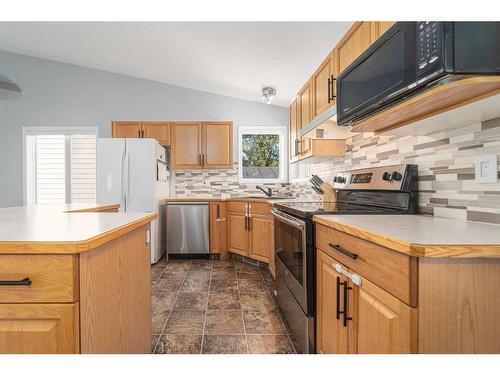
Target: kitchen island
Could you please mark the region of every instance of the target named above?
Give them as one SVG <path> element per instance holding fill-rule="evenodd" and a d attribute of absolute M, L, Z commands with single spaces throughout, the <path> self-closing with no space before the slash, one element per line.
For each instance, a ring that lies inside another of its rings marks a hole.
<path fill-rule="evenodd" d="M 117 213 L 118 205 L 102 205 L 70 204 L 11 207 L 0 209 L 0 353 L 149 353 L 151 344 L 150 295 L 150 222 L 156 218 L 156 214 L 146 213 Z"/>
<path fill-rule="evenodd" d="M 418 215 L 325 215 L 315 217 L 316 224 L 318 353 L 500 353 L 500 225 Z M 339 299 L 341 293 L 344 303 Z"/>

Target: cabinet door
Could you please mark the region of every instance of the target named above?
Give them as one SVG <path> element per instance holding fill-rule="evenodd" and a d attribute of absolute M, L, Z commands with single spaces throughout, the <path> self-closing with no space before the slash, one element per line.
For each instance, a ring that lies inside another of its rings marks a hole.
<path fill-rule="evenodd" d="M 348 33 L 346 39 L 340 42 L 340 44 L 336 47 L 338 59 L 338 64 L 339 72 L 341 72 L 355 60 L 359 55 L 367 49 L 375 38 L 372 34 L 373 30 L 371 26 L 371 22 L 366 21 L 362 22 L 356 23 Z"/>
<path fill-rule="evenodd" d="M 317 319 L 317 349 L 318 353 L 327 354 L 346 354 L 348 351 L 348 330 L 343 325 L 342 316 L 338 313 L 344 308 L 340 306 L 342 302 L 343 285 L 347 282 L 347 278 L 334 269 L 333 264 L 338 262 L 318 249 L 317 254 L 317 305 L 316 309 Z"/>
<path fill-rule="evenodd" d="M 79 353 L 79 318 L 78 303 L 72 304 L 0 304 L 0 354 L 46 354 Z"/>
<path fill-rule="evenodd" d="M 297 126 L 297 131 L 300 131 L 308 125 L 312 119 L 312 84 L 310 80 L 299 95 L 299 100 L 298 104 L 299 108 L 299 123 Z M 300 137 L 300 154 L 306 154 L 310 151 L 311 147 L 311 143 L 310 139 Z"/>
<path fill-rule="evenodd" d="M 171 158 L 172 168 L 177 169 L 183 168 L 192 169 L 201 168 L 201 156 L 202 152 L 201 147 L 201 123 L 171 123 L 171 142 L 172 146 L 171 153 Z"/>
<path fill-rule="evenodd" d="M 162 145 L 170 145 L 170 123 L 166 122 L 142 122 L 143 136 L 145 138 L 151 138 L 155 139 Z"/>
<path fill-rule="evenodd" d="M 349 285 L 354 288 L 349 291 L 349 307 L 348 313 L 352 318 L 348 325 L 349 331 L 349 353 L 370 354 L 375 353 L 382 354 L 415 353 L 417 349 L 417 310 L 410 307 L 371 282 L 363 278 L 360 286 Z"/>
<path fill-rule="evenodd" d="M 232 123 L 228 122 L 223 122 L 219 123 L 203 123 L 203 136 L 202 134 L 203 144 L 202 150 L 203 158 L 203 166 L 207 168 L 232 168 L 233 139 L 232 132 Z"/>
<path fill-rule="evenodd" d="M 112 138 L 141 138 L 141 122 L 112 122 Z"/>
<path fill-rule="evenodd" d="M 376 21 L 377 27 L 377 33 L 376 37 L 378 38 L 379 37 L 383 34 L 391 27 L 397 22 L 393 21 L 378 21 L 377 23 Z"/>
<path fill-rule="evenodd" d="M 299 150 L 298 138 L 297 129 L 298 123 L 297 98 L 292 103 L 289 108 L 289 129 L 290 139 L 289 143 L 290 155 L 290 159 L 294 160 L 298 156 Z"/>
<path fill-rule="evenodd" d="M 312 117 L 314 118 L 332 106 L 335 102 L 332 97 L 333 86 L 331 82 L 334 74 L 333 65 L 333 58 L 331 53 L 314 74 L 312 79 L 313 91 L 313 110 Z"/>
<path fill-rule="evenodd" d="M 251 215 L 249 221 L 249 256 L 253 259 L 259 260 L 265 262 L 269 262 L 269 226 L 268 215 Z"/>
<path fill-rule="evenodd" d="M 236 253 L 245 256 L 247 255 L 247 249 L 248 233 L 247 229 L 245 212 L 246 208 L 246 203 L 236 202 L 235 203 L 231 202 L 228 208 L 227 220 L 228 244 L 228 251 Z M 233 207 L 238 209 L 231 210 L 232 206 Z"/>
<path fill-rule="evenodd" d="M 210 202 L 210 253 L 219 253 L 222 261 L 228 258 L 227 249 L 227 227 L 226 206 L 226 202 Z"/>

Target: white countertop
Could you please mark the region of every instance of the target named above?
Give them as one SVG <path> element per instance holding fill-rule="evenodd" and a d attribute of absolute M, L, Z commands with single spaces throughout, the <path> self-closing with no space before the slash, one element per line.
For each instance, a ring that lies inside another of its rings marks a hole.
<path fill-rule="evenodd" d="M 411 255 L 441 257 L 451 256 L 458 257 L 475 257 L 489 256 L 496 257 L 500 256 L 500 225 L 420 215 L 318 215 L 313 219 L 317 222 L 359 237 Z"/>
<path fill-rule="evenodd" d="M 117 229 L 145 219 L 151 216 L 151 213 L 98 212 L 65 212 L 73 210 L 91 209 L 100 206 L 95 204 L 48 204 L 46 205 L 23 206 L 0 208 L 0 242 L 75 242 L 86 241 Z"/>

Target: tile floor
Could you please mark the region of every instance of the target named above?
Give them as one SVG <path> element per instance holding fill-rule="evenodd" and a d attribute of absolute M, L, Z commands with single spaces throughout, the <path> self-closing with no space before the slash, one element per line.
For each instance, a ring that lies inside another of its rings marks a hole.
<path fill-rule="evenodd" d="M 225 353 L 229 354 L 258 353 L 290 354 L 295 353 L 291 337 L 279 310 L 271 295 L 273 280 L 268 270 L 239 260 L 222 261 L 216 260 L 172 260 L 167 263 L 163 260 L 152 267 L 152 353 L 167 354 Z"/>

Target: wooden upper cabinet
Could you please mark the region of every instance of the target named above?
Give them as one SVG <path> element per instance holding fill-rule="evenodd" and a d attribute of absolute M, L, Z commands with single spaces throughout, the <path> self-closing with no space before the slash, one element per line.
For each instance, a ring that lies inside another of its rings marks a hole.
<path fill-rule="evenodd" d="M 119 122 L 112 122 L 112 138 L 141 138 L 141 122 L 133 122 L 121 121 Z"/>
<path fill-rule="evenodd" d="M 334 92 L 335 92 L 334 79 L 336 75 L 335 72 L 334 61 L 335 61 L 333 53 L 331 53 L 320 66 L 314 74 L 312 78 L 313 98 L 313 110 L 312 117 L 314 118 L 335 104 Z"/>
<path fill-rule="evenodd" d="M 297 158 L 299 152 L 298 143 L 298 136 L 297 127 L 298 123 L 297 98 L 292 103 L 289 108 L 289 135 L 290 139 L 289 141 L 290 159 L 293 160 Z"/>
<path fill-rule="evenodd" d="M 352 319 L 349 323 L 349 352 L 364 354 L 394 354 L 417 353 L 417 310 L 410 307 L 363 277 L 361 286 L 351 285 L 349 304 L 352 308 L 348 312 Z"/>
<path fill-rule="evenodd" d="M 316 282 L 317 292 L 317 352 L 323 354 L 344 354 L 348 353 L 348 331 L 343 325 L 342 315 L 338 314 L 342 309 L 340 305 L 343 297 L 339 294 L 342 292 L 341 283 L 347 283 L 347 278 L 343 275 L 337 272 L 333 267 L 335 260 L 321 251 L 317 250 L 317 278 Z"/>
<path fill-rule="evenodd" d="M 202 124 L 202 136 L 203 144 L 202 148 L 203 162 L 203 166 L 207 168 L 232 168 L 233 147 L 232 122 L 207 122 Z"/>
<path fill-rule="evenodd" d="M 299 94 L 298 97 L 299 115 L 300 123 L 298 127 L 299 130 L 304 128 L 311 122 L 312 118 L 312 81 L 310 80 L 304 87 Z"/>
<path fill-rule="evenodd" d="M 171 164 L 173 169 L 192 169 L 201 168 L 202 165 L 201 160 L 202 149 L 201 151 L 201 123 L 176 123 L 174 122 L 170 124 L 171 130 L 171 142 L 172 146 L 171 153 Z"/>
<path fill-rule="evenodd" d="M 373 22 L 364 21 L 362 22 L 356 22 L 347 33 L 341 41 L 337 44 L 336 51 L 338 67 L 338 73 L 342 72 L 347 67 L 371 45 L 379 35 L 375 35 L 376 30 L 373 26 Z"/>
<path fill-rule="evenodd" d="M 143 134 L 143 138 L 152 138 L 157 140 L 160 144 L 165 146 L 170 144 L 170 123 L 166 122 L 143 122 L 142 125 Z"/>
<path fill-rule="evenodd" d="M 393 21 L 378 21 L 372 23 L 376 24 L 377 31 L 376 29 L 376 36 L 377 38 L 384 34 L 384 33 L 397 22 Z"/>
<path fill-rule="evenodd" d="M 75 354 L 80 352 L 79 339 L 79 314 L 78 303 L 70 304 L 23 304 L 16 303 L 12 304 L 0 304 L 0 354 Z"/>

